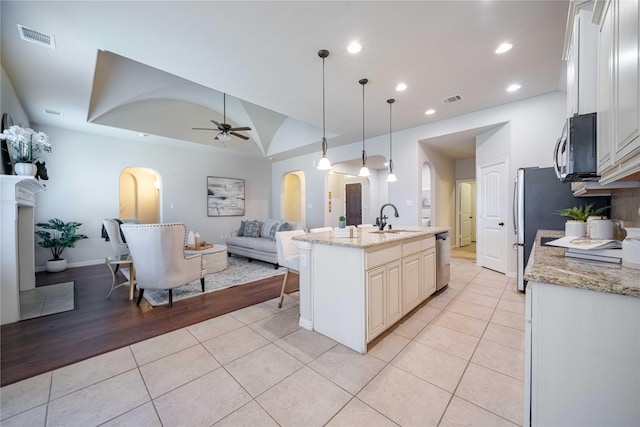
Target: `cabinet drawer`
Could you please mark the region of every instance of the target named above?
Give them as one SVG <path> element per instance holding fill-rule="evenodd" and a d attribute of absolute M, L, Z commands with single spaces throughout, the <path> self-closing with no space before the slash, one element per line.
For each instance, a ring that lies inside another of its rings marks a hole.
<path fill-rule="evenodd" d="M 422 240 L 422 243 L 421 250 L 424 250 L 423 251 L 427 249 L 434 248 L 435 246 L 435 236 L 431 236 L 433 237 L 429 237 Z"/>
<path fill-rule="evenodd" d="M 399 245 L 397 245 L 372 252 L 366 253 L 366 263 L 365 268 L 368 270 L 395 260 L 399 259 L 401 255 L 401 250 Z"/>
<path fill-rule="evenodd" d="M 404 243 L 403 241 L 402 246 L 402 257 L 406 257 L 407 256 L 421 251 L 421 241 L 419 240 L 414 240 L 412 241 Z"/>

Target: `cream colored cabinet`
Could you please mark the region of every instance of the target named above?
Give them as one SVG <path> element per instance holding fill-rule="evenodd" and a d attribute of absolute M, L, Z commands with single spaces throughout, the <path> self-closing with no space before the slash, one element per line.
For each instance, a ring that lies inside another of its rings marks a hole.
<path fill-rule="evenodd" d="M 436 265 L 435 248 L 431 248 L 421 252 L 422 277 L 421 298 L 423 300 L 435 293 L 436 289 Z"/>
<path fill-rule="evenodd" d="M 639 84 L 640 72 L 640 42 L 639 29 L 640 13 L 637 0 L 611 0 L 604 3 L 598 19 L 600 26 L 598 45 L 598 159 L 598 169 L 602 183 L 610 183 L 640 172 L 640 88 Z"/>
<path fill-rule="evenodd" d="M 404 257 L 402 261 L 402 272 L 403 294 L 403 312 L 407 313 L 421 303 L 421 260 L 420 252 L 406 257 Z"/>
<path fill-rule="evenodd" d="M 570 24 L 571 36 L 566 42 L 565 51 L 565 58 L 567 62 L 567 118 L 579 114 L 586 114 L 596 111 L 596 94 L 597 86 L 596 81 L 597 47 L 598 27 L 592 23 L 592 17 L 593 5 L 585 2 L 572 2 L 573 20 Z"/>
<path fill-rule="evenodd" d="M 367 343 L 384 331 L 387 325 L 385 314 L 386 310 L 385 304 L 386 300 L 386 268 L 383 266 L 366 272 L 367 300 Z"/>
<path fill-rule="evenodd" d="M 402 317 L 401 292 L 401 274 L 400 261 L 398 260 L 373 269 L 366 272 L 367 312 L 367 342 L 369 342 Z"/>
<path fill-rule="evenodd" d="M 640 367 L 640 298 L 636 297 L 529 281 L 526 294 L 524 426 L 640 426 Z"/>
<path fill-rule="evenodd" d="M 386 266 L 387 276 L 386 298 L 387 302 L 386 306 L 387 324 L 389 326 L 401 319 L 404 313 L 402 309 L 402 291 L 401 272 L 400 261 L 396 262 L 392 262 Z"/>
<path fill-rule="evenodd" d="M 612 86 L 613 44 L 613 13 L 610 12 L 611 4 L 608 2 L 604 9 L 602 22 L 600 28 L 598 42 L 598 69 L 597 124 L 597 144 L 598 174 L 602 176 L 605 171 L 612 166 L 611 146 L 612 136 L 611 115 L 612 109 L 612 96 L 613 90 Z"/>
<path fill-rule="evenodd" d="M 616 129 L 615 146 L 616 158 L 623 159 L 628 155 L 637 151 L 640 146 L 639 140 L 640 116 L 639 63 L 640 59 L 639 42 L 639 9 L 637 0 L 624 0 L 614 2 L 614 9 L 617 27 L 616 36 L 616 67 L 614 75 L 614 87 L 616 91 Z"/>

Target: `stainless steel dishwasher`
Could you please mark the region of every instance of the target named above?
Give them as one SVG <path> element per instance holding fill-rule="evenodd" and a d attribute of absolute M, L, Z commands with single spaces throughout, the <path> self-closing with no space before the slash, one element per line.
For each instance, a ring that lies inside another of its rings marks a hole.
<path fill-rule="evenodd" d="M 450 279 L 450 246 L 449 231 L 435 234 L 436 240 L 436 245 L 435 249 L 436 255 L 436 290 L 440 290 L 447 285 Z"/>

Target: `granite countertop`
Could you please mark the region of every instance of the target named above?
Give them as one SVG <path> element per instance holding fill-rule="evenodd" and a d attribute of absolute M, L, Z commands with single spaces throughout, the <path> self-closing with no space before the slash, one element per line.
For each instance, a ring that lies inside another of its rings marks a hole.
<path fill-rule="evenodd" d="M 571 258 L 564 256 L 565 248 L 542 245 L 540 243 L 542 237 L 564 238 L 563 231 L 539 230 L 536 236 L 533 251 L 524 274 L 524 279 L 530 281 L 541 282 L 555 285 L 587 289 L 600 292 L 612 293 L 636 297 L 640 297 L 640 270 L 624 267 L 619 264 Z"/>
<path fill-rule="evenodd" d="M 378 229 L 358 229 L 357 237 L 335 237 L 333 232 L 310 233 L 303 235 L 293 237 L 293 240 L 337 246 L 341 246 L 359 248 L 367 248 L 396 243 L 401 241 L 418 237 L 428 237 L 444 231 L 449 231 L 450 227 L 429 227 L 407 226 L 398 226 L 390 230 L 385 229 L 383 233 L 377 233 Z"/>

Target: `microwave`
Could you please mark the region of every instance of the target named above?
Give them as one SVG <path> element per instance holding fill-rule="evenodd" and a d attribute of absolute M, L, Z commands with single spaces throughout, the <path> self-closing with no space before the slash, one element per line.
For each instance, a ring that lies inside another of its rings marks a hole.
<path fill-rule="evenodd" d="M 562 133 L 555 146 L 554 153 L 554 166 L 557 177 L 563 182 L 584 181 L 591 181 L 599 179 L 597 172 L 596 122 L 596 113 L 578 115 L 568 118 L 564 125 Z"/>

